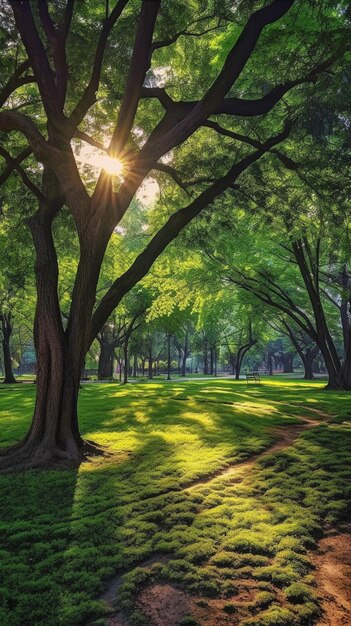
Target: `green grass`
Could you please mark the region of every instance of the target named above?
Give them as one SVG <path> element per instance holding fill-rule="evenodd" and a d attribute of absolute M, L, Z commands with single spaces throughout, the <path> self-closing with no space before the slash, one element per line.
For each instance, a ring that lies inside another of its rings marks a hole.
<path fill-rule="evenodd" d="M 135 606 L 135 598 L 142 587 L 154 581 L 166 581 L 198 597 L 223 599 L 223 616 L 235 611 L 239 581 L 254 580 L 257 587 L 253 600 L 247 603 L 245 624 L 260 626 L 311 624 L 317 608 L 309 555 L 325 525 L 334 525 L 348 515 L 351 499 L 351 394 L 321 391 L 322 383 L 272 378 L 259 385 L 220 379 L 169 383 L 157 381 L 123 387 L 114 384 L 84 385 L 80 395 L 81 428 L 85 436 L 110 447 L 115 455 L 106 459 L 96 459 L 74 471 L 27 472 L 20 475 L 0 475 L 2 499 L 0 533 L 1 539 L 0 626 L 82 626 L 106 616 L 106 607 L 99 598 L 114 575 L 125 573 L 118 594 L 117 604 L 131 615 L 131 625 L 148 624 Z M 187 491 L 187 485 L 235 461 L 245 459 L 267 447 L 273 440 L 270 430 L 278 425 L 296 423 L 296 415 L 318 416 L 300 406 L 315 408 L 334 415 L 331 423 L 304 433 L 294 447 L 262 459 L 253 472 L 242 469 L 234 483 L 230 477 L 217 479 Z M 28 427 L 35 397 L 35 385 L 1 386 L 0 391 L 1 445 L 5 446 L 20 438 Z M 167 554 L 169 559 L 146 569 L 142 564 L 149 556 Z"/>

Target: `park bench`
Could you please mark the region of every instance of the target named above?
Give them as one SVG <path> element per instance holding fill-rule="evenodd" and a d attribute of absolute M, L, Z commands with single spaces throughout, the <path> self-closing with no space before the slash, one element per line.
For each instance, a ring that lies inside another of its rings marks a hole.
<path fill-rule="evenodd" d="M 260 377 L 260 373 L 256 371 L 257 372 L 247 372 L 246 375 L 247 384 L 251 380 L 255 382 L 260 384 L 261 380 Z"/>

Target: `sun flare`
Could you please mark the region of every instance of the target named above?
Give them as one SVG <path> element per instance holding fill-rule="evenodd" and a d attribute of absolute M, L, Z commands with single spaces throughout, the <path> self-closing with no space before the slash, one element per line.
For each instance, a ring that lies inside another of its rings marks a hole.
<path fill-rule="evenodd" d="M 97 148 L 89 146 L 83 145 L 76 154 L 76 158 L 79 164 L 89 166 L 98 173 L 101 169 L 112 176 L 117 176 L 122 177 L 124 172 L 124 165 L 121 160 L 110 156 Z"/>
<path fill-rule="evenodd" d="M 102 169 L 106 172 L 111 175 L 122 176 L 124 167 L 122 162 L 118 158 L 113 158 L 107 155 L 98 155 L 94 157 L 93 163 L 97 168 Z"/>

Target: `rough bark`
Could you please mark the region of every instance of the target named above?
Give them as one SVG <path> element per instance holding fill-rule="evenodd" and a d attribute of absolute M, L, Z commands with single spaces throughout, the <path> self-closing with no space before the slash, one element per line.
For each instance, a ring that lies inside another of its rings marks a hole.
<path fill-rule="evenodd" d="M 13 373 L 11 354 L 10 342 L 12 334 L 12 317 L 11 313 L 6 314 L 2 313 L 0 317 L 2 340 L 3 357 L 4 371 L 4 379 L 3 383 L 8 384 L 13 384 L 17 382 Z"/>
<path fill-rule="evenodd" d="M 291 352 L 286 352 L 282 354 L 283 364 L 283 373 L 293 373 L 293 362 L 294 354 Z"/>
<path fill-rule="evenodd" d="M 105 379 L 109 379 L 113 377 L 113 368 L 114 352 L 115 348 L 114 344 L 106 341 L 100 341 L 100 352 L 98 364 L 98 379 L 101 380 Z"/>
<path fill-rule="evenodd" d="M 152 348 L 153 347 L 149 346 L 148 359 L 148 378 L 151 379 L 153 378 L 153 361 Z"/>

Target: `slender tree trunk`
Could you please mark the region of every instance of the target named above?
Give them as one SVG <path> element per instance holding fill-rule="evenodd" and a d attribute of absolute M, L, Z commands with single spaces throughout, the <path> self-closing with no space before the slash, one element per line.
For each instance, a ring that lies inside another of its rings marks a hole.
<path fill-rule="evenodd" d="M 4 374 L 4 383 L 8 384 L 12 384 L 17 383 L 13 373 L 11 354 L 10 345 L 10 341 L 12 333 L 11 315 L 1 314 L 0 318 L 2 330 L 2 344 L 3 352 Z"/>
<path fill-rule="evenodd" d="M 185 337 L 185 339 L 183 349 L 182 369 L 181 375 L 184 377 L 186 376 L 186 362 L 188 354 L 188 330 L 186 330 Z"/>
<path fill-rule="evenodd" d="M 167 380 L 171 380 L 171 336 L 169 333 L 167 336 Z"/>
<path fill-rule="evenodd" d="M 148 378 L 151 379 L 153 378 L 153 360 L 152 353 L 152 349 L 150 346 L 149 350 L 148 361 Z"/>
<path fill-rule="evenodd" d="M 133 372 L 132 374 L 134 378 L 137 378 L 138 376 L 138 364 L 137 355 L 138 354 L 134 353 L 133 358 Z"/>
<path fill-rule="evenodd" d="M 101 380 L 105 379 L 109 379 L 113 377 L 113 369 L 114 349 L 114 345 L 108 342 L 104 341 L 99 341 L 100 345 L 100 352 L 98 366 L 98 379 Z"/>
<path fill-rule="evenodd" d="M 211 345 L 210 350 L 210 375 L 213 375 L 214 371 L 214 355 L 213 348 Z"/>
<path fill-rule="evenodd" d="M 349 345 L 350 331 L 350 326 L 349 313 L 350 303 L 349 290 L 350 292 L 349 283 L 349 277 L 346 265 L 345 265 L 341 273 L 341 283 L 342 287 L 341 298 L 340 312 L 342 328 L 343 332 L 344 348 L 344 358 L 347 359 L 348 349 Z"/>
<path fill-rule="evenodd" d="M 292 352 L 285 352 L 287 353 L 283 353 L 283 373 L 293 373 L 293 356 L 294 356 Z"/>
<path fill-rule="evenodd" d="M 238 380 L 240 379 L 241 366 L 242 362 L 241 357 L 241 351 L 239 350 L 235 358 L 235 379 Z"/>
<path fill-rule="evenodd" d="M 204 375 L 207 375 L 208 373 L 208 345 L 206 341 L 204 343 L 204 351 L 203 355 L 204 361 L 204 365 L 203 372 L 204 370 Z"/>
<path fill-rule="evenodd" d="M 123 350 L 124 358 L 124 363 L 123 380 L 123 384 L 127 384 L 128 382 L 128 378 L 129 358 L 128 349 L 129 337 L 127 337 L 124 342 Z"/>
<path fill-rule="evenodd" d="M 346 341 L 347 348 L 345 356 L 341 369 L 340 375 L 342 388 L 346 390 L 351 390 L 351 328 L 349 327 L 347 342 Z"/>
<path fill-rule="evenodd" d="M 273 375 L 272 360 L 272 354 L 270 350 L 268 350 L 267 355 L 267 367 L 268 373 L 271 377 Z"/>

